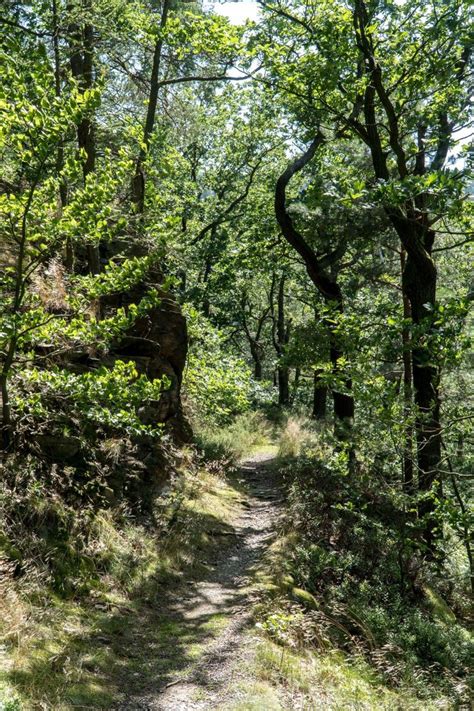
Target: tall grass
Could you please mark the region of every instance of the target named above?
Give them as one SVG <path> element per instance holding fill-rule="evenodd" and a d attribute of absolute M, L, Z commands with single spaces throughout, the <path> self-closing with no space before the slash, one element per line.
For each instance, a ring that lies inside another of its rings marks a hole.
<path fill-rule="evenodd" d="M 248 454 L 256 447 L 269 444 L 271 440 L 271 427 L 260 413 L 250 412 L 238 416 L 233 422 L 226 426 L 209 425 L 197 426 L 195 430 L 197 443 L 207 460 L 216 461 L 220 460 L 232 464 L 238 461 Z"/>
<path fill-rule="evenodd" d="M 316 450 L 320 450 L 323 445 L 324 440 L 321 436 L 325 427 L 324 423 L 316 423 L 303 416 L 289 416 L 283 425 L 280 432 L 278 444 L 278 456 L 280 460 L 295 459 L 302 454 L 307 454 Z"/>
<path fill-rule="evenodd" d="M 282 459 L 295 458 L 299 456 L 301 452 L 303 438 L 306 434 L 304 429 L 306 422 L 300 418 L 289 417 L 281 433 L 278 448 L 278 457 Z"/>

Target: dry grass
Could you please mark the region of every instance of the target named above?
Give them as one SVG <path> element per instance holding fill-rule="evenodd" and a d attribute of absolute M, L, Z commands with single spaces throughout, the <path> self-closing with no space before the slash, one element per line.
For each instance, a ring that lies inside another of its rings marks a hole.
<path fill-rule="evenodd" d="M 350 662 L 340 653 L 318 654 L 306 651 L 297 651 L 282 647 L 267 639 L 260 638 L 257 643 L 256 652 L 252 670 L 253 682 L 246 685 L 246 692 L 244 698 L 236 704 L 228 707 L 228 711 L 240 711 L 267 708 L 261 705 L 264 698 L 278 699 L 280 704 L 271 707 L 282 710 L 293 704 L 298 708 L 317 709 L 342 709 L 364 711 L 377 711 L 397 709 L 401 711 L 417 711 L 421 708 L 420 700 L 408 693 L 391 689 L 382 683 L 363 660 L 354 658 Z M 440 699 L 433 703 L 423 700 L 423 709 L 449 709 L 448 700 Z"/>
<path fill-rule="evenodd" d="M 40 300 L 45 308 L 55 311 L 68 309 L 67 298 L 66 269 L 57 259 L 52 259 L 43 271 L 37 271 L 32 274 L 32 290 Z"/>
<path fill-rule="evenodd" d="M 281 434 L 279 443 L 278 456 L 283 459 L 290 458 L 295 458 L 300 455 L 301 450 L 303 433 L 302 432 L 302 423 L 300 420 L 290 417 L 287 422 Z"/>

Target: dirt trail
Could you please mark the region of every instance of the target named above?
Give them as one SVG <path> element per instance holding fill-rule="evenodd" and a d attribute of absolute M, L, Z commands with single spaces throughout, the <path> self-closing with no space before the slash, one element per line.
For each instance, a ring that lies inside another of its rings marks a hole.
<path fill-rule="evenodd" d="M 235 524 L 235 544 L 223 548 L 222 553 L 209 562 L 214 568 L 205 579 L 188 581 L 187 587 L 176 591 L 175 602 L 168 607 L 169 616 L 180 619 L 180 625 L 192 629 L 203 620 L 218 615 L 224 618 L 223 629 L 211 639 L 203 640 L 195 651 L 196 660 L 177 673 L 175 679 L 163 686 L 156 679 L 156 688 L 150 689 L 150 680 L 143 681 L 147 692 L 139 698 L 133 697 L 116 707 L 117 711 L 203 711 L 229 708 L 227 690 L 230 684 L 246 676 L 244 669 L 252 654 L 251 641 L 244 633 L 251 620 L 251 609 L 255 591 L 252 587 L 252 573 L 273 537 L 279 512 L 279 490 L 270 469 L 266 466 L 273 456 L 268 454 L 259 454 L 241 464 L 238 476 L 247 494 L 244 504 L 244 511 Z"/>

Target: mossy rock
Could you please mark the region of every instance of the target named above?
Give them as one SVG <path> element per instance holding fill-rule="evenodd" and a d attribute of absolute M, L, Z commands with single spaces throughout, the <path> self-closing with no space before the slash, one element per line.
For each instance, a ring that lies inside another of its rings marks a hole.
<path fill-rule="evenodd" d="M 275 596 L 281 593 L 281 587 L 275 584 L 271 583 L 264 583 L 260 585 L 263 592 L 272 596 Z"/>
<path fill-rule="evenodd" d="M 294 586 L 295 582 L 293 577 L 290 575 L 285 575 L 280 579 L 279 584 L 282 590 L 291 590 Z"/>
<path fill-rule="evenodd" d="M 454 613 L 437 591 L 435 591 L 430 585 L 424 585 L 422 589 L 430 609 L 434 617 L 440 621 L 448 625 L 456 623 L 456 617 Z"/>
<path fill-rule="evenodd" d="M 309 592 L 294 586 L 291 590 L 291 595 L 294 600 L 302 604 L 307 608 L 315 610 L 319 609 L 318 603 L 315 597 Z"/>

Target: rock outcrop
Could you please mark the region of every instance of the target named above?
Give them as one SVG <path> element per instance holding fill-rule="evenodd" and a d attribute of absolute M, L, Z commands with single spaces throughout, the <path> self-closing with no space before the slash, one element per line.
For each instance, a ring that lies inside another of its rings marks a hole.
<path fill-rule="evenodd" d="M 100 303 L 103 316 L 112 315 L 119 307 L 127 309 L 127 305 L 139 302 L 149 289 L 157 289 L 160 297 L 159 304 L 137 319 L 123 336 L 110 345 L 106 354 L 98 354 L 85 345 L 57 356 L 52 348 L 45 346 L 38 349 L 39 363 L 53 362 L 73 372 L 83 373 L 103 366 L 113 368 L 115 361 L 133 361 L 139 373 L 152 380 L 166 377 L 167 385 L 159 399 L 145 402 L 137 411 L 138 418 L 146 425 L 164 424 L 163 437 L 157 438 L 144 433 L 121 438 L 113 428 L 84 426 L 76 427 L 63 396 L 56 403 L 54 394 L 49 395 L 49 410 L 55 413 L 53 419 L 24 433 L 24 448 L 47 463 L 61 467 L 72 467 L 77 471 L 76 480 L 96 479 L 104 489 L 107 501 L 111 504 L 125 497 L 137 508 L 147 507 L 168 479 L 173 468 L 173 458 L 178 446 L 190 440 L 192 432 L 181 407 L 181 387 L 188 346 L 186 321 L 178 304 L 169 293 L 154 285 L 142 284 L 125 294 L 114 294 Z"/>

